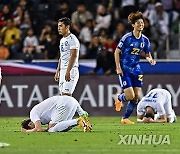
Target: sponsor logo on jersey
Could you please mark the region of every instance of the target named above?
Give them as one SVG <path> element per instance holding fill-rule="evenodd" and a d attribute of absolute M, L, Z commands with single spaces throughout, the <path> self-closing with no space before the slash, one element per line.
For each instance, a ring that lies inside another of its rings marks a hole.
<path fill-rule="evenodd" d="M 140 47 L 143 48 L 144 48 L 145 45 L 144 42 L 141 42 Z"/>
<path fill-rule="evenodd" d="M 66 41 L 65 44 L 65 46 L 68 46 L 68 41 Z"/>

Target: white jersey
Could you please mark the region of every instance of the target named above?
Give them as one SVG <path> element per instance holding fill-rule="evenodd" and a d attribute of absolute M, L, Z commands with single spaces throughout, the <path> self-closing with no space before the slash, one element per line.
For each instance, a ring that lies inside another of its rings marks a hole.
<path fill-rule="evenodd" d="M 42 102 L 33 107 L 31 111 L 30 112 L 30 118 L 33 123 L 34 123 L 39 120 L 40 120 L 42 124 L 55 123 L 65 120 L 67 120 L 67 117 L 69 113 L 69 110 L 71 110 L 71 106 L 73 106 L 73 104 L 78 104 L 77 100 L 74 98 L 69 96 L 65 96 L 66 95 L 62 96 L 55 96 L 48 98 Z"/>
<path fill-rule="evenodd" d="M 63 69 L 67 69 L 69 63 L 70 57 L 70 50 L 72 49 L 76 49 L 77 53 L 77 56 L 73 67 L 78 67 L 78 63 L 79 55 L 80 44 L 77 38 L 74 34 L 70 33 L 72 34 L 70 34 L 66 37 L 63 37 L 60 41 L 59 50 L 60 48 L 60 52 L 61 58 L 60 56 L 61 61 L 60 68 Z"/>
<path fill-rule="evenodd" d="M 152 90 L 151 90 L 148 94 L 144 96 L 140 102 L 138 103 L 137 110 L 137 114 L 140 115 L 144 115 L 146 111 L 146 107 L 149 106 L 153 108 L 156 114 L 157 112 L 160 115 L 164 115 L 164 114 L 168 117 L 170 116 L 172 112 L 171 95 L 167 90 L 163 89 L 154 89 Z"/>

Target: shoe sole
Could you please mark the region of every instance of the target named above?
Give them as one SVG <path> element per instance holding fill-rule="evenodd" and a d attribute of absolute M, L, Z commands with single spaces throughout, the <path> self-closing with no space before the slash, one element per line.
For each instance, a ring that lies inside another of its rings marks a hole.
<path fill-rule="evenodd" d="M 121 124 L 134 124 L 134 122 L 130 123 L 122 122 L 121 120 Z"/>
<path fill-rule="evenodd" d="M 118 100 L 118 98 L 119 94 L 117 94 L 115 98 L 115 104 L 114 102 L 115 108 L 115 109 L 118 113 L 120 111 L 122 106 L 122 102 Z"/>

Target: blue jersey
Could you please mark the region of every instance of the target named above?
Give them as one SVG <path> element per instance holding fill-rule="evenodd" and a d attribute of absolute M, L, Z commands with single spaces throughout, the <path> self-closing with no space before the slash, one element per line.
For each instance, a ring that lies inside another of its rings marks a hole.
<path fill-rule="evenodd" d="M 139 63 L 140 59 L 140 55 L 143 50 L 147 55 L 150 51 L 150 44 L 149 40 L 146 36 L 142 34 L 140 38 L 138 40 L 133 34 L 133 32 L 130 32 L 126 34 L 121 38 L 117 47 L 117 48 L 121 50 L 120 63 L 121 67 L 123 71 L 123 73 L 130 73 L 137 74 L 142 73 Z"/>

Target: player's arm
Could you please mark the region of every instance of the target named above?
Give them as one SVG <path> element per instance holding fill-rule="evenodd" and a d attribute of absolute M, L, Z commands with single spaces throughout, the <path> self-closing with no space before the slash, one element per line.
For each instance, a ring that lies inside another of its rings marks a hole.
<path fill-rule="evenodd" d="M 139 123 L 143 123 L 143 121 L 144 115 L 138 115 L 137 113 L 137 122 Z"/>
<path fill-rule="evenodd" d="M 153 120 L 153 119 L 149 122 L 152 123 L 166 123 L 167 121 L 166 115 L 164 114 L 159 116 L 161 117 L 160 118 L 156 120 Z"/>
<path fill-rule="evenodd" d="M 150 53 L 149 53 L 145 55 L 146 60 L 152 65 L 155 65 L 156 63 L 156 62 L 152 57 Z"/>
<path fill-rule="evenodd" d="M 117 74 L 122 74 L 123 76 L 123 74 L 120 64 L 120 56 L 121 50 L 117 48 L 116 49 L 114 55 L 116 67 L 116 70 Z"/>
<path fill-rule="evenodd" d="M 61 63 L 61 59 L 59 57 L 57 69 L 54 77 L 54 80 L 57 81 L 59 80 L 60 70 Z M 60 56 L 61 58 L 61 55 Z"/>
<path fill-rule="evenodd" d="M 70 81 L 70 72 L 75 62 L 77 55 L 77 49 L 70 49 L 70 55 L 71 53 L 69 62 L 66 73 L 65 78 L 66 81 Z"/>

